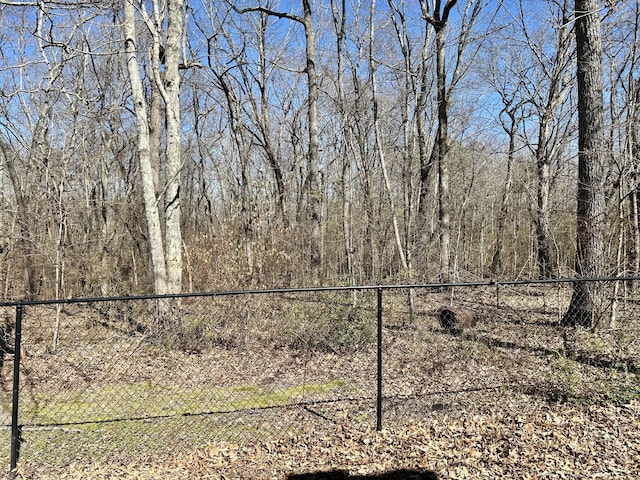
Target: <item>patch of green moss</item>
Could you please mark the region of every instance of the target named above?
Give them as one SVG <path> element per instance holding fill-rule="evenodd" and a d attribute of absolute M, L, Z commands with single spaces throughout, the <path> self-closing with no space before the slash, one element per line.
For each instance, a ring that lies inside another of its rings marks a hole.
<path fill-rule="evenodd" d="M 113 458 L 132 459 L 142 459 L 165 453 L 191 450 L 220 439 L 233 442 L 238 442 L 254 438 L 267 438 L 275 433 L 272 429 L 258 424 L 240 421 L 237 417 L 231 421 L 226 417 L 202 416 L 204 417 L 175 417 L 151 420 L 134 420 L 76 425 L 72 427 L 32 428 L 26 427 L 23 432 L 23 444 L 21 448 L 21 460 L 31 464 L 65 465 L 77 461 L 87 461 L 102 462 Z"/>
<path fill-rule="evenodd" d="M 250 439 L 271 437 L 279 431 L 280 412 L 254 414 L 256 410 L 284 406 L 311 399 L 346 385 L 341 380 L 326 383 L 296 385 L 280 389 L 269 389 L 255 385 L 246 385 L 226 387 L 208 385 L 189 389 L 141 383 L 95 387 L 88 390 L 53 394 L 24 400 L 21 406 L 21 422 L 24 426 L 21 458 L 28 462 L 66 465 L 76 459 L 90 459 L 100 461 L 119 456 L 130 458 L 142 458 L 177 449 L 182 451 L 204 445 L 215 440 L 238 442 Z"/>
<path fill-rule="evenodd" d="M 226 387 L 218 386 L 202 386 L 190 388 L 155 385 L 148 383 L 140 383 L 99 386 L 80 391 L 58 392 L 48 395 L 43 394 L 24 401 L 21 405 L 21 421 L 25 424 L 36 424 L 41 425 L 94 423 L 111 421 L 233 412 L 248 409 L 257 409 L 282 406 L 307 397 L 324 393 L 345 386 L 341 380 L 320 384 L 296 385 L 281 389 L 270 389 L 254 385 L 247 385 Z"/>

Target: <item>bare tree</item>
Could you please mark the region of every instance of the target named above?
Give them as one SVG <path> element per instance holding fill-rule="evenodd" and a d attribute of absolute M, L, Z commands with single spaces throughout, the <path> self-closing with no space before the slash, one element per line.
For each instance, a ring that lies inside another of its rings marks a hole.
<path fill-rule="evenodd" d="M 438 177 L 438 196 L 440 233 L 440 267 L 439 274 L 441 282 L 448 283 L 451 278 L 451 213 L 448 205 L 449 187 L 449 179 L 448 156 L 450 145 L 448 126 L 448 114 L 450 97 L 447 93 L 446 43 L 446 28 L 451 10 L 458 0 L 447 0 L 442 7 L 440 1 L 436 0 L 433 5 L 426 1 L 422 2 L 424 18 L 433 26 L 436 36 L 436 62 L 437 84 L 438 122 L 436 142 Z"/>
<path fill-rule="evenodd" d="M 306 155 L 307 163 L 307 176 L 305 181 L 307 196 L 307 205 L 306 212 L 309 225 L 309 258 L 311 273 L 311 279 L 313 283 L 321 283 L 322 252 L 321 229 L 321 195 L 318 176 L 319 172 L 319 154 L 320 150 L 319 137 L 318 114 L 319 83 L 316 68 L 316 33 L 311 5 L 311 0 L 302 0 L 303 15 L 277 11 L 258 6 L 241 9 L 233 8 L 240 13 L 258 12 L 279 18 L 288 19 L 301 25 L 304 29 L 305 43 L 305 72 L 307 80 L 307 121 L 308 147 Z"/>
<path fill-rule="evenodd" d="M 386 193 L 389 201 L 391 212 L 391 219 L 396 249 L 398 254 L 403 271 L 408 271 L 409 267 L 406 253 L 404 248 L 398 221 L 398 216 L 396 204 L 387 166 L 386 151 L 383 140 L 379 109 L 379 101 L 377 89 L 376 61 L 374 57 L 375 31 L 375 0 L 371 1 L 370 20 L 370 26 L 369 33 L 370 37 L 369 52 L 369 69 L 373 111 L 373 116 L 374 134 L 378 159 L 379 160 Z"/>
<path fill-rule="evenodd" d="M 341 140 L 338 148 L 341 161 L 339 186 L 342 199 L 342 218 L 343 246 L 346 263 L 346 272 L 350 286 L 356 284 L 354 259 L 353 216 L 351 199 L 352 195 L 351 177 L 352 167 L 350 157 L 350 146 L 352 142 L 352 130 L 348 120 L 348 114 L 345 90 L 344 71 L 344 45 L 346 37 L 346 22 L 348 13 L 346 7 L 346 0 L 331 0 L 332 17 L 335 35 L 337 62 L 336 68 L 337 102 L 340 113 L 340 136 Z"/>
<path fill-rule="evenodd" d="M 536 232 L 537 261 L 540 278 L 554 278 L 557 274 L 556 256 L 551 225 L 551 193 L 552 185 L 571 122 L 567 120 L 568 112 L 567 97 L 574 84 L 574 76 L 570 68 L 574 57 L 572 29 L 567 26 L 570 10 L 569 0 L 547 2 L 542 7 L 548 18 L 538 27 L 531 27 L 529 8 L 521 1 L 518 5 L 518 23 L 523 37 L 525 50 L 531 58 L 531 68 L 523 86 L 522 93 L 527 99 L 538 122 L 533 139 L 529 139 L 528 144 L 535 157 L 536 171 L 536 194 L 533 209 L 533 220 Z"/>
<path fill-rule="evenodd" d="M 183 2 L 179 0 L 169 0 L 164 9 L 157 3 L 153 3 L 153 12 L 147 12 L 145 3 L 132 0 L 124 0 L 124 23 L 125 47 L 129 77 L 133 97 L 138 137 L 138 153 L 146 216 L 154 289 L 157 294 L 181 292 L 182 284 L 182 239 L 180 219 L 181 146 L 180 141 L 181 136 L 180 101 L 180 74 L 181 44 L 183 33 Z M 147 100 L 140 71 L 142 39 L 136 27 L 137 10 L 149 32 L 148 73 L 152 87 L 160 92 L 164 105 L 164 115 L 166 131 L 164 182 L 159 184 L 158 173 L 160 168 L 153 152 L 159 142 L 152 138 L 152 133 L 159 130 L 157 109 L 158 99 L 152 96 L 151 106 Z M 164 212 L 159 209 L 158 191 L 162 194 Z"/>
<path fill-rule="evenodd" d="M 433 27 L 435 34 L 437 98 L 438 112 L 438 124 L 434 148 L 437 154 L 438 192 L 439 230 L 440 281 L 446 283 L 450 281 L 452 273 L 451 262 L 451 214 L 449 194 L 450 176 L 448 158 L 450 148 L 449 127 L 449 107 L 453 91 L 462 73 L 462 63 L 465 52 L 469 44 L 471 29 L 476 21 L 483 6 L 483 2 L 472 0 L 467 1 L 461 15 L 460 33 L 456 43 L 456 52 L 453 70 L 449 71 L 447 64 L 447 29 L 452 9 L 457 5 L 457 0 L 446 0 L 443 4 L 442 0 L 420 0 L 423 18 Z"/>
<path fill-rule="evenodd" d="M 503 252 L 505 241 L 507 221 L 516 211 L 516 207 L 513 203 L 513 188 L 516 157 L 523 146 L 523 136 L 522 125 L 525 120 L 535 115 L 531 108 L 527 108 L 532 102 L 530 85 L 535 79 L 536 66 L 518 40 L 518 33 L 522 31 L 516 24 L 515 28 L 504 27 L 500 32 L 487 41 L 485 53 L 482 64 L 487 66 L 480 70 L 481 77 L 499 97 L 502 105 L 497 115 L 497 121 L 507 137 L 508 143 L 506 150 L 506 169 L 499 208 L 496 214 L 495 242 L 491 256 L 491 274 L 499 276 L 505 272 L 504 256 Z"/>
<path fill-rule="evenodd" d="M 502 109 L 499 113 L 499 120 L 501 125 L 509 140 L 507 150 L 507 161 L 505 178 L 505 182 L 502 193 L 499 211 L 497 214 L 496 229 L 496 239 L 491 260 L 491 272 L 498 277 L 503 271 L 503 240 L 506 233 L 505 226 L 510 209 L 512 209 L 511 200 L 515 158 L 517 150 L 517 133 L 519 125 L 523 119 L 523 115 L 522 110 L 523 102 L 514 98 L 514 92 L 509 92 L 501 89 L 499 92 L 503 105 Z"/>

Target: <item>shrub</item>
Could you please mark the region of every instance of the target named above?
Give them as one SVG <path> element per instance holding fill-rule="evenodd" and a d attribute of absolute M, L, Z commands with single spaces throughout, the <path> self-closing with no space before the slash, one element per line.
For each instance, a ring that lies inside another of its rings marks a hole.
<path fill-rule="evenodd" d="M 314 350 L 327 351 L 338 353 L 357 351 L 369 345 L 375 337 L 375 316 L 366 308 L 346 303 L 324 302 L 318 305 L 310 303 L 299 306 L 292 317 L 287 322 L 283 333 L 288 347 Z"/>

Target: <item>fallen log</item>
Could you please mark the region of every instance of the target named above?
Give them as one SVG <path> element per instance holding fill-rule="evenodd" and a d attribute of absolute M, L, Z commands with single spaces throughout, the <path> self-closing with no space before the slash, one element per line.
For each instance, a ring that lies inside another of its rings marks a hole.
<path fill-rule="evenodd" d="M 466 328 L 470 328 L 476 326 L 477 322 L 477 315 L 470 309 L 465 307 L 450 306 L 446 307 L 441 307 L 438 311 L 440 327 L 450 332 L 455 332 L 460 331 Z"/>

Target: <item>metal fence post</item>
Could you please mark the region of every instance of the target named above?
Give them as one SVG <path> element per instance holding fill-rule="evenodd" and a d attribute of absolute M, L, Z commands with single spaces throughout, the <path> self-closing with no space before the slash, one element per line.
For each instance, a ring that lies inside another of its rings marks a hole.
<path fill-rule="evenodd" d="M 9 476 L 10 480 L 14 480 L 16 476 L 17 461 L 19 456 L 21 439 L 21 426 L 18 424 L 19 420 L 19 396 L 20 374 L 21 348 L 22 320 L 23 308 L 22 304 L 16 305 L 15 328 L 14 357 L 13 387 L 12 396 L 12 415 L 10 472 Z"/>
<path fill-rule="evenodd" d="M 382 355 L 382 295 L 383 289 L 379 286 L 377 289 L 377 406 L 376 411 L 377 415 L 376 430 L 378 431 L 382 430 L 382 382 L 383 378 L 382 363 L 383 358 Z"/>

